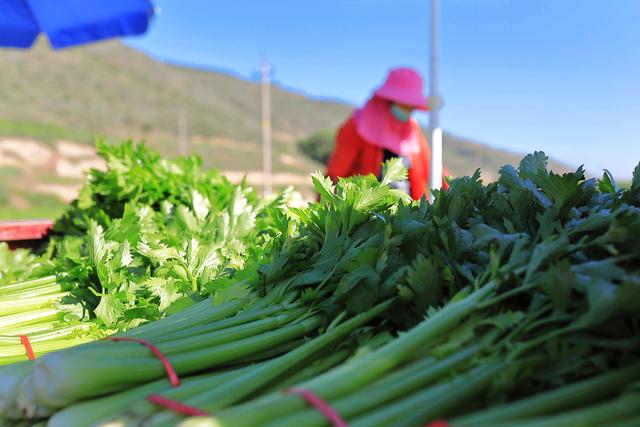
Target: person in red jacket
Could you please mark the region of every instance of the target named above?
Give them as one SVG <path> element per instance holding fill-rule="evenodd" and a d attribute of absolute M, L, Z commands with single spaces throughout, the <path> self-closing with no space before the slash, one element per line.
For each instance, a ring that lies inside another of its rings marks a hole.
<path fill-rule="evenodd" d="M 423 93 L 423 80 L 415 70 L 408 68 L 395 68 L 390 71 L 384 84 L 375 91 L 364 107 L 357 110 L 342 124 L 337 133 L 335 147 L 328 163 L 327 174 L 335 183 L 339 177 L 373 174 L 380 178 L 382 162 L 394 157 L 401 157 L 408 170 L 408 181 L 395 184 L 397 188 L 404 190 L 416 200 L 428 194 L 430 170 L 430 149 L 418 123 L 410 117 L 414 110 L 428 110 L 427 100 Z M 443 180 L 443 188 L 448 188 L 447 183 Z"/>

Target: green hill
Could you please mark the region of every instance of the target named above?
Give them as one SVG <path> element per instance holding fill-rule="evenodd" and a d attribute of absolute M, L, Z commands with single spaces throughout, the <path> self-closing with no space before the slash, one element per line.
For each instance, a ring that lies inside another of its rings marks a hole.
<path fill-rule="evenodd" d="M 192 149 L 206 155 L 207 161 L 212 166 L 247 170 L 256 169 L 260 164 L 259 156 L 253 154 L 260 139 L 260 94 L 258 85 L 228 75 L 175 66 L 159 62 L 118 42 L 108 42 L 87 47 L 53 52 L 42 42 L 30 51 L 0 50 L 0 61 L 3 65 L 0 83 L 0 132 L 4 134 L 32 136 L 38 138 L 64 138 L 90 142 L 95 134 L 110 137 L 143 139 L 168 154 L 176 152 L 178 114 L 186 113 Z M 351 110 L 348 105 L 313 100 L 301 95 L 274 88 L 272 96 L 275 166 L 291 169 L 290 165 L 280 165 L 278 154 L 295 152 L 294 141 L 308 133 L 336 125 Z M 301 165 L 300 172 L 310 169 L 307 165 Z"/>
<path fill-rule="evenodd" d="M 500 167 L 506 164 L 517 165 L 525 153 L 514 153 L 510 151 L 494 148 L 488 145 L 473 141 L 469 139 L 456 136 L 445 132 L 443 144 L 443 155 L 446 164 L 455 176 L 471 175 L 477 168 L 481 168 L 483 179 L 487 181 L 495 181 L 498 177 L 498 172 Z M 564 172 L 575 171 L 576 168 L 551 159 L 549 162 L 549 168 L 559 173 Z"/>
<path fill-rule="evenodd" d="M 31 51 L 0 49 L 1 78 L 0 83 L 0 137 L 26 137 L 52 146 L 58 139 L 90 144 L 96 135 L 112 139 L 131 138 L 145 141 L 168 156 L 177 154 L 178 116 L 183 114 L 187 117 L 190 151 L 202 155 L 207 166 L 239 172 L 260 170 L 261 161 L 260 140 L 260 87 L 255 83 L 222 73 L 196 69 L 163 63 L 118 42 L 111 42 L 54 52 L 42 40 Z M 323 166 L 299 153 L 296 141 L 320 130 L 336 128 L 350 113 L 352 105 L 314 99 L 275 86 L 272 93 L 274 172 L 282 173 L 282 181 L 306 182 L 306 174 Z M 494 179 L 501 164 L 517 162 L 520 156 L 447 135 L 445 142 L 445 160 L 454 175 L 468 174 L 480 166 L 488 179 Z M 29 173 L 33 180 L 54 180 L 56 171 L 44 168 L 37 174 Z M 22 191 L 17 181 L 1 192 Z"/>

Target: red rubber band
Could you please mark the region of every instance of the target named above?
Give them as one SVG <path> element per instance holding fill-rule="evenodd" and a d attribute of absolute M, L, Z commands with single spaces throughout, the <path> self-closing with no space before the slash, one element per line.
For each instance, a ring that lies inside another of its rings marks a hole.
<path fill-rule="evenodd" d="M 21 342 L 25 349 L 26 354 L 29 360 L 33 360 L 36 359 L 34 352 L 28 337 L 27 335 L 20 335 L 20 338 Z"/>
<path fill-rule="evenodd" d="M 141 339 L 126 337 L 107 337 L 106 340 L 117 341 L 123 341 L 136 342 L 145 346 L 150 349 L 153 354 L 160 360 L 164 368 L 173 388 L 180 386 L 180 381 L 175 371 L 171 365 L 168 359 L 162 354 L 158 348 L 149 342 Z"/>
<path fill-rule="evenodd" d="M 450 427 L 450 425 L 447 421 L 441 420 L 435 420 L 424 426 L 427 427 Z"/>
<path fill-rule="evenodd" d="M 332 407 L 326 402 L 309 390 L 298 388 L 292 388 L 284 390 L 284 393 L 289 394 L 297 394 L 303 398 L 313 407 L 325 416 L 326 419 L 331 423 L 333 427 L 348 427 L 348 425 Z"/>
<path fill-rule="evenodd" d="M 155 404 L 163 407 L 177 413 L 189 416 L 206 416 L 210 414 L 197 408 L 189 405 L 184 404 L 174 400 L 168 399 L 162 396 L 155 394 L 147 397 L 147 400 Z"/>

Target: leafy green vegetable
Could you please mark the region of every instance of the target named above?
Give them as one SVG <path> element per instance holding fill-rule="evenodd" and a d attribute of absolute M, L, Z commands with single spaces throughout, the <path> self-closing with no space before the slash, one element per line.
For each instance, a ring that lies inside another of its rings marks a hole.
<path fill-rule="evenodd" d="M 57 327 L 69 327 L 65 320 L 79 317 L 99 327 L 84 330 L 96 338 L 166 316 L 216 293 L 212 283 L 245 266 L 245 259 L 250 253 L 258 257 L 274 236 L 282 232 L 278 227 L 287 226 L 285 205 L 291 194 L 286 192 L 270 201 L 262 200 L 244 184 L 234 185 L 214 171 L 201 171 L 198 157 L 167 160 L 144 146 L 128 142 L 116 146 L 98 142 L 97 151 L 107 162 L 107 170 L 92 170 L 77 200 L 72 202 L 61 218 L 56 221 L 48 249 L 40 257 L 22 249 L 11 253 L 5 244 L 0 245 L 0 293 L 3 285 L 20 291 L 20 305 L 25 311 L 21 316 L 5 320 L 5 324 L 23 331 L 25 323 L 34 323 L 27 309 L 59 311 L 54 319 L 47 317 L 41 318 L 42 325 L 62 321 Z M 222 287 L 225 294 L 216 296 L 216 301 L 247 297 L 248 291 L 238 293 Z M 52 273 L 57 276 L 43 289 L 27 279 L 51 278 Z M 0 363 L 14 360 L 0 355 Z"/>
<path fill-rule="evenodd" d="M 437 418 L 455 417 L 452 425 L 538 425 L 567 422 L 579 425 L 592 416 L 629 425 L 638 418 L 636 384 L 640 379 L 640 201 L 639 166 L 630 189 L 620 190 L 608 174 L 600 181 L 585 178 L 583 168 L 561 175 L 547 171 L 547 156 L 539 152 L 525 157 L 517 168 L 505 165 L 497 182 L 483 185 L 479 173 L 451 181 L 450 190 L 437 192 L 434 202 L 411 201 L 388 185 L 406 175 L 398 162 L 387 162 L 381 182 L 371 175 L 340 179 L 336 184 L 317 173 L 312 178 L 322 200 L 306 207 L 288 208 L 284 197 L 266 206 L 241 186 L 224 189 L 220 199 L 209 193 L 191 173 L 189 189 L 167 177 L 182 193 L 166 196 L 167 186 L 126 159 L 134 155 L 161 171 L 169 164 L 130 147 L 114 155 L 111 166 L 124 176 L 142 176 L 144 192 L 108 173 L 104 178 L 115 195 L 97 186 L 82 199 L 87 211 L 74 206 L 68 216 L 74 224 L 67 235 L 57 238 L 51 250 L 54 262 L 66 266 L 65 286 L 99 316 L 98 322 L 124 328 L 146 323 L 123 334 L 154 342 L 174 365 L 186 384 L 173 390 L 163 380 L 164 370 L 144 347 L 131 343 L 96 343 L 46 355 L 28 367 L 0 372 L 0 381 L 7 396 L 4 415 L 17 411 L 34 416 L 62 410 L 51 418 L 50 425 L 97 424 L 176 426 L 183 417 L 144 400 L 149 393 L 157 393 L 214 414 L 207 419 L 186 421 L 221 426 L 324 426 L 327 422 L 300 397 L 280 391 L 291 385 L 311 391 L 338 410 L 350 425 L 425 425 Z M 99 198 L 111 198 L 119 210 L 113 215 L 100 207 Z"/>
<path fill-rule="evenodd" d="M 98 142 L 98 151 L 107 161 L 107 171 L 93 170 L 79 198 L 55 225 L 51 248 L 56 271 L 67 273 L 60 280 L 100 323 L 110 328 L 124 329 L 162 317 L 175 301 L 192 293 L 202 297 L 214 292 L 211 283 L 244 266 L 245 255 L 252 251 L 259 251 L 270 234 L 270 215 L 280 211 L 284 198 L 280 197 L 268 203 L 258 199 L 254 192 L 243 184 L 235 186 L 215 172 L 200 171 L 200 160 L 194 157 L 166 160 L 143 146 L 127 143 L 113 146 Z"/>

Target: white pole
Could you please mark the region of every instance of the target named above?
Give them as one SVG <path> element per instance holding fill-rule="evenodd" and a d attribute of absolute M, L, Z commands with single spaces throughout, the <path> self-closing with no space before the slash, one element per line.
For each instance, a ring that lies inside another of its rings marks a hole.
<path fill-rule="evenodd" d="M 442 153 L 442 132 L 439 121 L 439 110 L 441 107 L 441 100 L 438 89 L 438 75 L 439 21 L 439 0 L 431 0 L 431 46 L 430 69 L 430 131 L 431 153 L 430 182 L 430 190 L 440 190 L 442 183 L 443 164 Z M 430 200 L 433 201 L 433 193 L 430 191 Z"/>
<path fill-rule="evenodd" d="M 271 122 L 270 89 L 270 68 L 266 59 L 263 59 L 262 64 L 262 82 L 261 87 L 262 109 L 262 137 L 263 159 L 263 195 L 270 195 L 272 192 L 271 176 L 272 172 L 271 145 Z"/>

